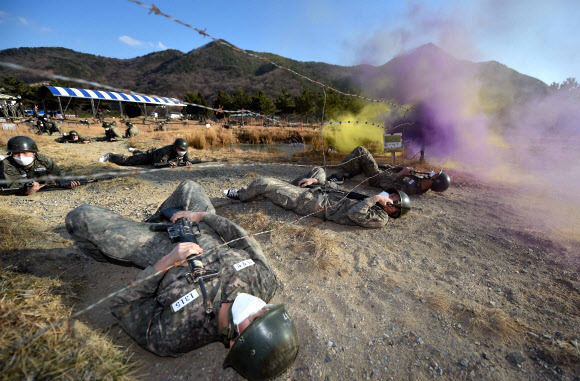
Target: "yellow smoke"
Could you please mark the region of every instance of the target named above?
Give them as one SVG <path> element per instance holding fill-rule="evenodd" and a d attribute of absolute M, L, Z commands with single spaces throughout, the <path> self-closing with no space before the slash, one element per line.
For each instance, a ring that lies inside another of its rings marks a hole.
<path fill-rule="evenodd" d="M 389 105 L 371 103 L 363 108 L 358 114 L 346 113 L 340 115 L 334 118 L 331 122 L 342 122 L 343 124 L 337 125 L 335 124 L 325 127 L 324 135 L 326 140 L 330 143 L 331 148 L 344 153 L 348 153 L 358 146 L 364 146 L 373 152 L 382 151 L 383 143 L 384 125 L 386 116 L 391 112 Z M 375 126 L 369 123 L 373 123 L 379 126 Z"/>

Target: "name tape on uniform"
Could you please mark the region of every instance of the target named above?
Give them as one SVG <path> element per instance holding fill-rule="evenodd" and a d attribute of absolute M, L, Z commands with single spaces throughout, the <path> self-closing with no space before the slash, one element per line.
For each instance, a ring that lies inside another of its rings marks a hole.
<path fill-rule="evenodd" d="M 241 262 L 237 263 L 233 265 L 236 271 L 240 271 L 242 269 L 246 268 L 255 264 L 253 260 L 252 259 L 248 259 Z"/>
<path fill-rule="evenodd" d="M 186 305 L 190 303 L 194 300 L 199 296 L 197 290 L 193 290 L 187 294 L 182 297 L 171 305 L 172 308 L 174 312 L 178 311 Z"/>

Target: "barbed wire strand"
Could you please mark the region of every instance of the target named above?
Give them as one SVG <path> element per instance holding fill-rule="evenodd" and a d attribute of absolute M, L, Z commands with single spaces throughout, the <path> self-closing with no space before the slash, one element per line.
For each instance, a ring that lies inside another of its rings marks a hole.
<path fill-rule="evenodd" d="M 159 275 L 159 273 L 168 271 L 171 268 L 179 266 L 189 259 L 184 260 L 174 264 L 161 271 L 157 271 L 149 276 L 144 278 L 129 282 L 126 286 L 110 293 L 104 297 L 69 316 L 61 319 L 31 336 L 27 337 L 20 341 L 6 348 L 0 349 L 0 355 L 15 349 L 41 336 L 50 330 L 73 319 L 74 319 L 110 299 L 116 295 L 138 285 L 147 280 Z M 297 225 L 305 219 L 327 211 L 337 206 L 348 198 L 348 194 L 373 178 L 379 176 L 383 172 L 380 172 L 375 175 L 367 177 L 348 191 L 341 190 L 345 195 L 335 203 L 324 207 L 312 213 L 301 216 L 292 221 L 282 223 L 274 228 L 256 233 L 250 234 L 225 242 L 214 247 L 213 250 L 226 246 L 230 246 L 231 244 L 244 239 L 276 232 L 282 230 L 282 228 L 288 225 Z M 343 165 L 365 155 L 360 155 L 340 164 Z"/>
<path fill-rule="evenodd" d="M 315 84 L 346 96 L 355 97 L 371 102 L 384 103 L 396 108 L 406 110 L 412 110 L 410 107 L 402 106 L 390 101 L 375 99 L 363 96 L 357 94 L 353 94 L 341 91 L 335 88 L 297 72 L 273 61 L 266 57 L 249 52 L 221 39 L 214 37 L 206 32 L 207 28 L 202 30 L 186 23 L 165 13 L 153 4 L 150 6 L 138 0 L 127 0 L 150 10 L 149 14 L 153 13 L 165 17 L 186 27 L 194 30 L 204 37 L 207 37 L 211 39 L 215 42 L 231 48 L 236 52 L 240 52 L 252 57 L 257 58 L 273 65 L 283 70 L 291 73 Z"/>

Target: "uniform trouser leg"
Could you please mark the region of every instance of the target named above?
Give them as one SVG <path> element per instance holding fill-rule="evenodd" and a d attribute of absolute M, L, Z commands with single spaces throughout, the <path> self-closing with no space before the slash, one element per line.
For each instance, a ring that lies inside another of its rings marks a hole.
<path fill-rule="evenodd" d="M 206 193 L 201 185 L 191 180 L 181 182 L 176 189 L 161 205 L 153 216 L 148 219 L 149 222 L 158 221 L 161 216 L 161 210 L 173 207 L 179 207 L 184 210 L 198 212 L 206 212 L 215 213 L 215 209 Z"/>
<path fill-rule="evenodd" d="M 91 205 L 82 205 L 69 212 L 65 220 L 66 228 L 76 242 L 77 246 L 85 253 L 102 262 L 108 258 L 127 263 L 142 268 L 152 265 L 165 255 L 170 252 L 174 245 L 170 241 L 166 233 L 149 231 L 150 224 L 135 221 L 102 207 Z"/>
<path fill-rule="evenodd" d="M 313 167 L 308 173 L 297 178 L 292 181 L 291 184 L 297 186 L 301 180 L 308 178 L 313 178 L 317 179 L 319 184 L 322 184 L 326 182 L 326 174 L 323 168 L 321 167 Z"/>
<path fill-rule="evenodd" d="M 111 155 L 109 161 L 118 165 L 125 166 L 139 165 L 148 164 L 152 164 L 149 157 L 148 153 L 142 153 L 131 156 L 128 156 L 116 154 Z"/>
<path fill-rule="evenodd" d="M 377 175 L 381 172 L 375 160 L 367 149 L 359 146 L 349 153 L 341 162 L 338 168 L 337 174 L 343 177 L 345 173 L 349 173 L 351 177 L 355 176 L 362 173 L 367 177 L 372 177 Z"/>
<path fill-rule="evenodd" d="M 265 197 L 277 205 L 290 210 L 297 210 L 297 203 L 301 195 L 305 190 L 280 180 L 271 178 L 260 178 L 253 181 L 245 188 L 240 189 L 238 194 L 241 201 L 246 202 Z"/>

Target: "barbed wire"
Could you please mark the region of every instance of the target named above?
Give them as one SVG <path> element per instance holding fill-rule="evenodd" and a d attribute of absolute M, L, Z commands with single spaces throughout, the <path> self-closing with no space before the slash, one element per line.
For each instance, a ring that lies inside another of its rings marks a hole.
<path fill-rule="evenodd" d="M 321 139 L 324 169 L 342 166 L 363 156 L 361 155 L 335 165 L 328 165 L 324 147 L 323 129 L 325 125 L 362 124 L 362 122 L 352 121 L 324 122 L 324 117 L 326 102 L 326 89 L 334 91 L 343 95 L 357 97 L 370 102 L 384 103 L 396 108 L 405 109 L 405 114 L 412 109 L 384 100 L 378 100 L 355 94 L 349 94 L 310 78 L 274 62 L 269 59 L 241 49 L 231 44 L 213 37 L 201 30 L 161 12 L 155 5 L 148 6 L 138 0 L 128 0 L 149 9 L 153 13 L 164 16 L 182 25 L 195 30 L 202 35 L 230 48 L 269 63 L 322 87 L 325 98 L 322 113 L 321 123 L 313 126 L 321 126 Z M 191 167 L 139 169 L 133 169 L 126 171 L 110 171 L 87 175 L 72 175 L 53 177 L 54 180 L 67 180 L 90 179 L 111 176 L 118 177 L 151 173 L 158 171 L 173 170 L 188 170 L 219 167 L 243 166 L 280 165 L 300 167 L 311 167 L 311 165 L 280 163 L 217 163 L 213 164 L 197 164 Z M 0 350 L 0 354 L 5 353 L 31 341 L 62 324 L 76 318 L 120 293 L 138 285 L 147 280 L 159 275 L 160 271 L 156 271 L 155 273 L 145 278 L 132 282 L 69 316 L 61 319 L 38 332 L 9 347 Z M 305 219 L 319 214 L 335 207 L 347 199 L 348 194 L 373 178 L 383 173 L 379 171 L 376 175 L 368 177 L 354 186 L 350 191 L 344 191 L 344 196 L 334 204 L 328 205 L 312 213 L 301 216 L 294 220 L 280 224 L 274 228 L 234 239 L 214 247 L 214 251 L 223 246 L 228 246 L 237 241 L 257 236 L 273 233 L 289 225 L 298 224 Z M 56 74 L 52 71 L 48 71 L 28 68 L 14 63 L 0 62 L 0 66 L 18 70 L 24 70 L 40 76 L 67 81 L 72 81 L 119 92 L 138 94 L 129 90 L 117 88 L 92 81 Z M 296 123 L 284 122 L 270 116 L 261 114 L 246 110 L 226 110 L 188 102 L 183 102 L 184 104 L 209 110 L 218 113 L 240 113 L 244 115 L 261 117 L 274 122 L 289 125 L 305 126 L 305 123 Z M 365 121 L 364 125 L 371 125 L 384 129 L 383 125 Z M 163 270 L 164 272 L 187 261 L 186 259 Z M 404 125 L 413 123 L 404 123 L 392 128 L 392 130 Z M 7 184 L 7 181 L 0 181 L 0 184 Z"/>
<path fill-rule="evenodd" d="M 0 349 L 0 354 L 6 353 L 34 340 L 50 330 L 55 328 L 71 320 L 76 318 L 117 295 L 150 279 L 170 270 L 171 268 L 180 266 L 189 259 L 185 259 L 160 271 L 158 270 L 154 273 L 146 277 L 129 282 L 126 286 L 110 293 L 99 300 L 91 304 L 71 315 L 61 319 L 38 332 L 6 348 Z M 348 194 L 372 179 L 381 175 L 382 171 L 380 171 L 376 174 L 365 178 L 348 191 L 340 190 L 345 195 L 335 203 L 324 207 L 309 214 L 303 215 L 292 221 L 283 222 L 271 229 L 251 234 L 245 235 L 218 245 L 212 248 L 214 251 L 225 246 L 229 246 L 233 243 L 242 240 L 276 232 L 289 225 L 297 225 L 306 218 L 312 217 L 335 207 L 348 198 Z M 366 155 L 359 155 L 347 161 L 339 163 L 336 166 L 344 165 Z M 165 168 L 150 169 L 149 172 L 160 170 L 168 170 Z M 294 165 L 296 166 L 305 167 L 310 165 Z M 146 173 L 145 169 L 144 171 L 137 171 L 137 173 Z M 322 185 L 326 193 L 326 186 Z M 413 156 L 414 158 L 420 151 Z M 273 163 L 278 165 L 281 163 Z"/>
<path fill-rule="evenodd" d="M 287 71 L 299 77 L 322 87 L 336 92 L 342 95 L 359 98 L 371 102 L 384 103 L 396 108 L 402 109 L 406 111 L 412 111 L 413 109 L 409 107 L 399 105 L 393 102 L 386 100 L 375 99 L 356 94 L 347 93 L 297 72 L 289 68 L 277 63 L 266 57 L 262 56 L 256 54 L 240 48 L 230 43 L 212 36 L 206 32 L 207 28 L 202 30 L 184 22 L 165 13 L 153 4 L 150 6 L 138 0 L 127 0 L 133 3 L 137 4 L 149 10 L 149 14 L 153 13 L 165 17 L 186 27 L 194 30 L 204 37 L 207 37 L 211 39 L 215 42 L 231 48 L 236 52 L 240 52 L 252 57 L 257 58 L 263 61 L 271 64 L 285 71 Z"/>

